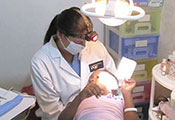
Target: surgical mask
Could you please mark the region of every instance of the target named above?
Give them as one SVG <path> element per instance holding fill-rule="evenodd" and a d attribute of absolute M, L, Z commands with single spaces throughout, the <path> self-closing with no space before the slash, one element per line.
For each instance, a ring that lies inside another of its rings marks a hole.
<path fill-rule="evenodd" d="M 72 41 L 70 41 L 66 36 L 66 39 L 70 42 L 68 46 L 66 48 L 64 45 L 62 41 L 62 39 L 60 39 L 60 41 L 65 50 L 72 54 L 72 55 L 76 55 L 77 54 L 82 50 L 83 50 L 85 46 L 78 44 Z"/>

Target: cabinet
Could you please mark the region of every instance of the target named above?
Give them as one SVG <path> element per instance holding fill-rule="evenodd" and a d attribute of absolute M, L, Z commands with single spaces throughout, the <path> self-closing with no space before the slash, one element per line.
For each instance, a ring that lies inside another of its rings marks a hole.
<path fill-rule="evenodd" d="M 105 26 L 104 29 L 104 43 L 107 49 L 113 58 L 117 66 L 119 61 L 123 56 L 137 61 L 137 65 L 136 69 L 132 77 L 136 80 L 137 84 L 135 88 L 136 93 L 133 93 L 133 102 L 137 105 L 147 104 L 150 99 L 150 92 L 152 75 L 151 73 L 153 66 L 157 64 L 157 58 L 160 29 L 161 16 L 162 8 L 162 0 L 133 0 L 136 6 L 137 5 L 141 5 L 145 11 L 145 15 L 146 16 L 141 19 L 133 21 L 128 21 L 123 24 L 124 25 L 113 27 Z M 148 113 L 148 109 L 145 110 L 147 110 L 144 114 L 145 115 L 146 113 L 146 117 L 142 117 L 140 118 L 143 120 L 147 119 Z M 154 95 L 153 93 L 153 97 L 154 99 Z M 141 114 L 141 116 L 143 116 L 143 114 Z M 154 102 L 153 99 L 152 102 Z M 152 106 L 153 108 L 153 103 Z"/>
<path fill-rule="evenodd" d="M 149 115 L 149 120 L 158 120 L 158 119 L 155 112 L 152 111 L 153 105 L 154 107 L 154 102 L 155 88 L 155 84 L 156 82 L 166 88 L 170 90 L 175 90 L 174 84 L 175 86 L 175 80 L 169 79 L 168 76 L 163 76 L 161 75 L 160 64 L 158 64 L 154 66 L 152 70 L 152 78 L 151 93 L 150 100 Z"/>

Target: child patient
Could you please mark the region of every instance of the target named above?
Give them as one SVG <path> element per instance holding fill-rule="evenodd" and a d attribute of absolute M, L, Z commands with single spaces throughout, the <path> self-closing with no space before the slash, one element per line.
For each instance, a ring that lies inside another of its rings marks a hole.
<path fill-rule="evenodd" d="M 94 72 L 93 73 L 89 78 L 89 82 L 94 82 L 94 84 L 97 84 L 103 90 L 103 94 L 102 96 L 98 98 L 94 96 L 87 98 L 81 102 L 81 103 L 78 108 L 77 112 L 74 118 L 74 120 L 138 120 L 138 116 L 137 116 L 136 112 L 127 113 L 124 113 L 124 108 L 129 107 L 134 107 L 133 102 L 132 104 L 131 92 L 135 85 L 135 81 L 132 79 L 130 79 L 127 83 L 124 79 L 122 82 L 121 89 L 123 96 L 120 93 L 118 83 L 119 85 L 119 82 L 115 76 L 111 73 L 105 70 L 98 70 Z M 128 102 L 127 104 L 125 103 Z"/>
<path fill-rule="evenodd" d="M 111 93 L 113 93 L 113 95 L 117 95 L 119 91 L 118 90 L 119 86 L 119 82 L 117 78 L 111 73 L 109 71 L 103 70 L 98 70 L 94 72 L 93 72 L 89 79 L 89 82 L 94 82 L 94 84 L 97 84 L 103 91 L 103 95 L 107 95 Z"/>

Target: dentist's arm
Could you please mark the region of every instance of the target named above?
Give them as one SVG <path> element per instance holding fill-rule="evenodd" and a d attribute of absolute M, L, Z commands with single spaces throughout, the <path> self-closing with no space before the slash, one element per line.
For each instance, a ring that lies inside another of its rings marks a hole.
<path fill-rule="evenodd" d="M 130 108 L 135 108 L 133 102 L 131 93 L 136 84 L 135 80 L 133 79 L 128 80 L 130 81 L 123 80 L 122 83 L 121 88 L 125 103 L 125 109 Z M 133 111 L 126 111 L 128 112 L 124 112 L 124 120 L 139 120 L 139 118 L 137 114 L 137 112 Z"/>

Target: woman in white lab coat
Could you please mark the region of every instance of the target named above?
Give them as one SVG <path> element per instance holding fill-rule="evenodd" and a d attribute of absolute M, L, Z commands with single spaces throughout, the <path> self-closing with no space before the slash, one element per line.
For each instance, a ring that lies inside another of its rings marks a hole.
<path fill-rule="evenodd" d="M 73 119 L 77 109 L 82 100 L 91 96 L 94 95 L 97 97 L 101 96 L 103 94 L 103 90 L 97 84 L 88 83 L 88 79 L 92 72 L 98 69 L 105 69 L 115 74 L 116 70 L 115 65 L 111 57 L 101 42 L 97 40 L 96 43 L 90 40 L 95 40 L 96 34 L 94 34 L 92 24 L 89 18 L 81 13 L 78 8 L 71 8 L 65 10 L 59 14 L 53 19 L 47 32 L 45 37 L 44 44 L 40 49 L 36 52 L 31 61 L 31 77 L 36 97 L 40 108 L 36 111 L 37 116 L 42 117 L 42 120 L 62 120 Z"/>
<path fill-rule="evenodd" d="M 88 84 L 88 79 L 92 72 L 98 69 L 105 69 L 115 74 L 116 70 L 115 65 L 111 57 L 101 42 L 97 40 L 96 42 L 89 41 L 94 34 L 92 36 L 93 29 L 92 24 L 89 18 L 81 13 L 77 8 L 71 8 L 66 10 L 65 10 L 55 17 L 51 23 L 45 37 L 44 44 L 40 49 L 36 52 L 31 61 L 31 77 L 36 97 L 40 108 L 36 113 L 36 115 L 42 117 L 42 120 L 55 120 L 64 116 L 63 120 L 66 120 L 66 117 L 71 118 L 73 117 L 75 113 L 78 106 L 82 100 L 93 95 L 100 96 L 102 92 L 98 85 L 92 84 Z M 68 115 L 63 114 L 67 112 L 62 112 L 64 109 L 65 111 L 69 108 L 71 109 Z M 63 115 L 60 115 L 61 111 Z"/>

